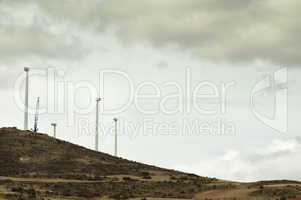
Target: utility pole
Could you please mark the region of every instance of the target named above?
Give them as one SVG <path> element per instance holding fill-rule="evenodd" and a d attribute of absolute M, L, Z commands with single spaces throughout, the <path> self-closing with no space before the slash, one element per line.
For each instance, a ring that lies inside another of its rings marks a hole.
<path fill-rule="evenodd" d="M 28 130 L 28 101 L 29 85 L 29 69 L 28 67 L 24 67 L 24 70 L 26 74 L 25 92 L 25 101 L 24 116 L 24 130 Z"/>
<path fill-rule="evenodd" d="M 36 133 L 37 133 L 38 129 L 38 123 L 39 111 L 40 97 L 38 97 L 37 100 L 36 107 L 36 111 L 34 121 L 34 127 L 33 132 Z"/>
<path fill-rule="evenodd" d="M 101 98 L 97 98 L 96 101 L 96 126 L 95 141 L 95 151 L 98 151 L 99 147 L 99 143 L 98 145 L 99 139 L 99 103 L 101 100 Z"/>
<path fill-rule="evenodd" d="M 114 120 L 115 130 L 115 143 L 114 154 L 116 158 L 117 156 L 117 144 L 118 146 L 117 139 L 117 130 L 118 124 L 117 126 L 118 119 L 116 118 L 112 119 Z"/>
<path fill-rule="evenodd" d="M 52 123 L 51 126 L 53 126 L 53 137 L 56 138 L 56 130 L 57 124 L 56 123 Z"/>

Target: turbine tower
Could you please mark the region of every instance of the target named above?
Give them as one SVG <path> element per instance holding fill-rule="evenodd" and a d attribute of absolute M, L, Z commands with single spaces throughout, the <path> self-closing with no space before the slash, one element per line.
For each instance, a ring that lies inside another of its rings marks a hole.
<path fill-rule="evenodd" d="M 38 97 L 37 100 L 36 107 L 36 111 L 34 121 L 34 127 L 33 132 L 36 133 L 37 133 L 38 129 L 38 123 L 39 111 L 40 97 Z"/>
<path fill-rule="evenodd" d="M 56 123 L 52 123 L 51 126 L 53 126 L 53 137 L 56 138 L 56 130 L 57 124 Z"/>
<path fill-rule="evenodd" d="M 117 123 L 118 119 L 116 118 L 112 119 L 114 120 L 115 130 L 115 143 L 114 154 L 116 158 L 117 156 L 117 144 L 118 146 L 117 139 L 117 126 L 118 128 Z"/>
<path fill-rule="evenodd" d="M 96 101 L 96 126 L 95 141 L 95 151 L 98 151 L 99 143 L 98 145 L 99 137 L 99 126 L 98 128 L 99 124 L 99 103 L 101 100 L 101 98 L 97 98 Z"/>
<path fill-rule="evenodd" d="M 24 116 L 24 130 L 28 130 L 28 97 L 29 95 L 28 96 L 29 91 L 28 93 L 29 87 L 29 69 L 28 67 L 24 67 L 24 70 L 26 74 L 25 92 L 25 101 Z"/>

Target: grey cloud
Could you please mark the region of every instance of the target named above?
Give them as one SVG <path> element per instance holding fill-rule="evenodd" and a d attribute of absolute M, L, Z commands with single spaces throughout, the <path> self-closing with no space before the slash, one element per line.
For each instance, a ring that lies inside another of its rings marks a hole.
<path fill-rule="evenodd" d="M 284 140 L 277 143 L 273 143 L 271 146 L 273 150 L 271 151 L 266 152 L 265 150 L 261 150 L 261 153 L 260 153 L 249 155 L 248 160 L 255 163 L 258 162 L 264 162 L 270 160 L 274 160 L 280 158 L 284 158 L 288 156 L 293 155 L 300 152 L 301 150 L 301 139 L 300 137 L 296 137 L 289 140 Z"/>
<path fill-rule="evenodd" d="M 156 67 L 160 69 L 165 69 L 169 67 L 167 66 L 169 66 L 167 62 L 162 60 L 162 61 L 157 62 L 155 65 Z"/>
<path fill-rule="evenodd" d="M 301 147 L 301 137 L 296 137 L 296 140 Z"/>
<path fill-rule="evenodd" d="M 63 35 L 58 34 L 54 34 L 48 31 L 43 28 L 35 26 L 26 27 L 18 26 L 2 25 L 0 28 L 0 57 L 3 59 L 23 59 L 28 56 L 34 56 L 43 58 L 48 57 L 59 59 L 78 58 L 82 53 L 79 45 L 75 43 L 79 42 L 74 38 L 67 38 Z"/>
<path fill-rule="evenodd" d="M 217 177 L 233 180 L 253 181 L 261 179 L 275 179 L 275 177 L 296 180 L 300 179 L 300 161 L 301 143 L 299 138 L 275 140 L 273 140 L 269 145 L 252 148 L 252 152 L 248 153 L 241 150 L 228 150 L 225 154 L 220 157 L 216 157 L 205 160 L 194 166 L 180 166 L 175 168 L 180 170 L 184 170 L 200 174 L 204 174 Z M 287 165 L 291 166 L 289 170 L 287 170 Z M 215 170 L 217 166 L 219 170 Z"/>
<path fill-rule="evenodd" d="M 281 0 L 276 2 L 271 0 L 257 1 L 236 1 L 238 0 L 224 1 L 195 0 L 187 1 L 164 1 L 129 0 L 123 1 L 126 6 L 121 9 L 117 0 L 105 1 L 101 13 L 105 25 L 115 25 L 119 27 L 118 35 L 125 40 L 130 40 L 134 41 L 141 39 L 150 41 L 156 45 L 176 44 L 181 48 L 188 50 L 204 59 L 208 59 L 212 61 L 252 61 L 258 59 L 266 60 L 278 63 L 290 65 L 297 65 L 301 63 L 300 49 L 301 51 L 300 40 L 298 36 L 301 32 L 299 28 L 301 24 L 298 18 L 299 12 L 297 8 L 301 6 L 301 2 L 296 0 L 290 1 Z"/>
<path fill-rule="evenodd" d="M 250 155 L 247 159 L 249 161 L 253 163 L 262 162 L 270 160 L 274 160 L 278 158 L 281 158 L 286 157 L 294 153 L 290 150 L 282 150 L 278 151 L 266 154 L 267 155 L 256 154 L 254 155 Z"/>
<path fill-rule="evenodd" d="M 297 66 L 301 65 L 301 48 L 299 36 L 301 32 L 301 23 L 299 19 L 299 9 L 301 5 L 300 0 L 281 0 L 277 1 L 271 0 L 230 0 L 226 1 L 214 0 L 191 0 L 187 1 L 177 0 L 167 0 L 163 1 L 157 0 L 125 0 L 121 2 L 117 0 L 95 0 L 61 1 L 57 0 L 49 1 L 35 1 L 30 1 L 35 5 L 48 17 L 52 19 L 54 23 L 59 22 L 76 24 L 83 28 L 92 27 L 96 30 L 101 32 L 110 28 L 115 30 L 118 37 L 127 42 L 149 41 L 156 46 L 166 46 L 172 44 L 201 58 L 215 62 L 250 62 L 258 59 L 284 65 Z"/>
<path fill-rule="evenodd" d="M 0 54 L 1 62 L 7 61 L 11 62 L 14 60 L 26 60 L 29 58 L 27 57 L 44 59 L 46 58 L 64 60 L 73 59 L 71 60 L 77 59 L 83 55 L 83 47 L 80 40 L 76 35 L 69 32 L 62 32 L 57 28 L 57 24 L 49 23 L 40 11 L 32 4 L 26 4 L 22 1 L 10 1 L 2 0 L 0 3 Z"/>
<path fill-rule="evenodd" d="M 90 24 L 97 25 L 99 22 L 99 17 L 100 2 L 102 1 L 94 0 L 77 0 L 65 1 L 55 0 L 49 1 L 45 0 L 39 1 L 31 0 L 31 2 L 37 6 L 45 15 L 50 17 L 56 22 L 71 22 L 79 24 L 83 26 L 92 25 Z"/>

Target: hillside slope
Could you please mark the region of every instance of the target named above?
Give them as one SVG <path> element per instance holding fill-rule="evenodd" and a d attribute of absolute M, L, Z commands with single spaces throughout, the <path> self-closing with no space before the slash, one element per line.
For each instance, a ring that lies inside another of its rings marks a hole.
<path fill-rule="evenodd" d="M 115 157 L 100 152 L 96 152 L 73 144 L 50 137 L 44 134 L 33 134 L 32 132 L 19 130 L 15 128 L 0 128 L 0 200 L 7 199 L 11 199 L 15 200 L 20 199 L 45 199 L 49 200 L 62 199 L 91 199 L 95 200 L 122 199 L 131 199 L 139 200 L 143 199 L 156 200 L 164 198 L 166 200 L 178 200 L 189 199 L 206 200 L 210 199 L 215 200 L 221 199 L 252 200 L 300 199 L 301 195 L 301 183 L 294 181 L 265 181 L 253 183 L 241 183 L 225 181 L 188 174 L 172 170 L 164 169 Z"/>
<path fill-rule="evenodd" d="M 88 197 L 87 198 L 104 196 L 131 197 L 138 197 L 145 196 L 160 197 L 191 198 L 198 192 L 203 190 L 202 184 L 214 181 L 214 179 L 206 178 L 165 169 L 130 161 L 99 152 L 94 151 L 63 141 L 48 136 L 44 134 L 33 134 L 32 132 L 19 130 L 15 128 L 0 128 L 0 169 L 1 183 L 13 194 L 27 194 L 33 191 L 41 197 L 56 196 Z"/>
<path fill-rule="evenodd" d="M 23 131 L 12 128 L 2 128 L 0 131 L 0 166 L 1 164 L 0 173 L 1 175 L 18 177 L 36 177 L 59 178 L 86 178 L 96 179 L 111 175 L 130 175 L 141 176 L 145 175 L 144 171 L 154 171 L 163 172 L 169 174 L 180 174 L 170 170 L 166 170 L 151 166 L 138 163 L 115 157 L 102 153 L 93 151 L 70 143 L 53 138 L 43 134 L 38 134 L 34 135 L 31 131 Z"/>

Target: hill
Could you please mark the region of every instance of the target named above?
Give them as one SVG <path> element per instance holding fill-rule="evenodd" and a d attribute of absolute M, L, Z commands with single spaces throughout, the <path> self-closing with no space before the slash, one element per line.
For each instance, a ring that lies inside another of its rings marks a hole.
<path fill-rule="evenodd" d="M 194 194 L 202 190 L 201 185 L 215 180 L 198 176 L 160 168 L 131 161 L 94 151 L 63 141 L 48 136 L 44 134 L 35 134 L 29 131 L 24 131 L 13 128 L 2 128 L 0 131 L 0 166 L 1 185 L 10 192 L 1 196 L 19 197 L 20 195 L 27 196 L 35 193 L 34 198 L 52 197 L 55 198 L 64 196 L 67 197 L 89 198 L 106 196 L 119 198 L 151 196 L 156 197 L 192 198 Z"/>
<path fill-rule="evenodd" d="M 152 171 L 163 172 L 167 174 L 179 174 L 172 171 L 142 164 L 111 156 L 103 153 L 97 152 L 60 140 L 48 136 L 44 134 L 35 134 L 29 131 L 23 131 L 12 128 L 0 129 L 0 137 L 1 141 L 0 148 L 0 162 L 1 166 L 0 170 L 0 174 L 7 176 L 22 177 L 56 178 L 73 179 L 79 179 L 102 180 L 104 176 L 112 176 L 121 174 L 142 177 L 145 175 L 144 171 Z"/>
<path fill-rule="evenodd" d="M 103 153 L 90 150 L 83 147 L 50 137 L 44 134 L 35 134 L 29 131 L 24 131 L 13 128 L 0 128 L 0 199 L 95 199 L 159 199 L 163 198 L 168 200 L 175 199 L 267 199 L 297 199 L 301 194 L 301 183 L 292 181 L 268 181 L 253 183 L 237 183 L 199 176 L 161 168 L 119 158 Z"/>

